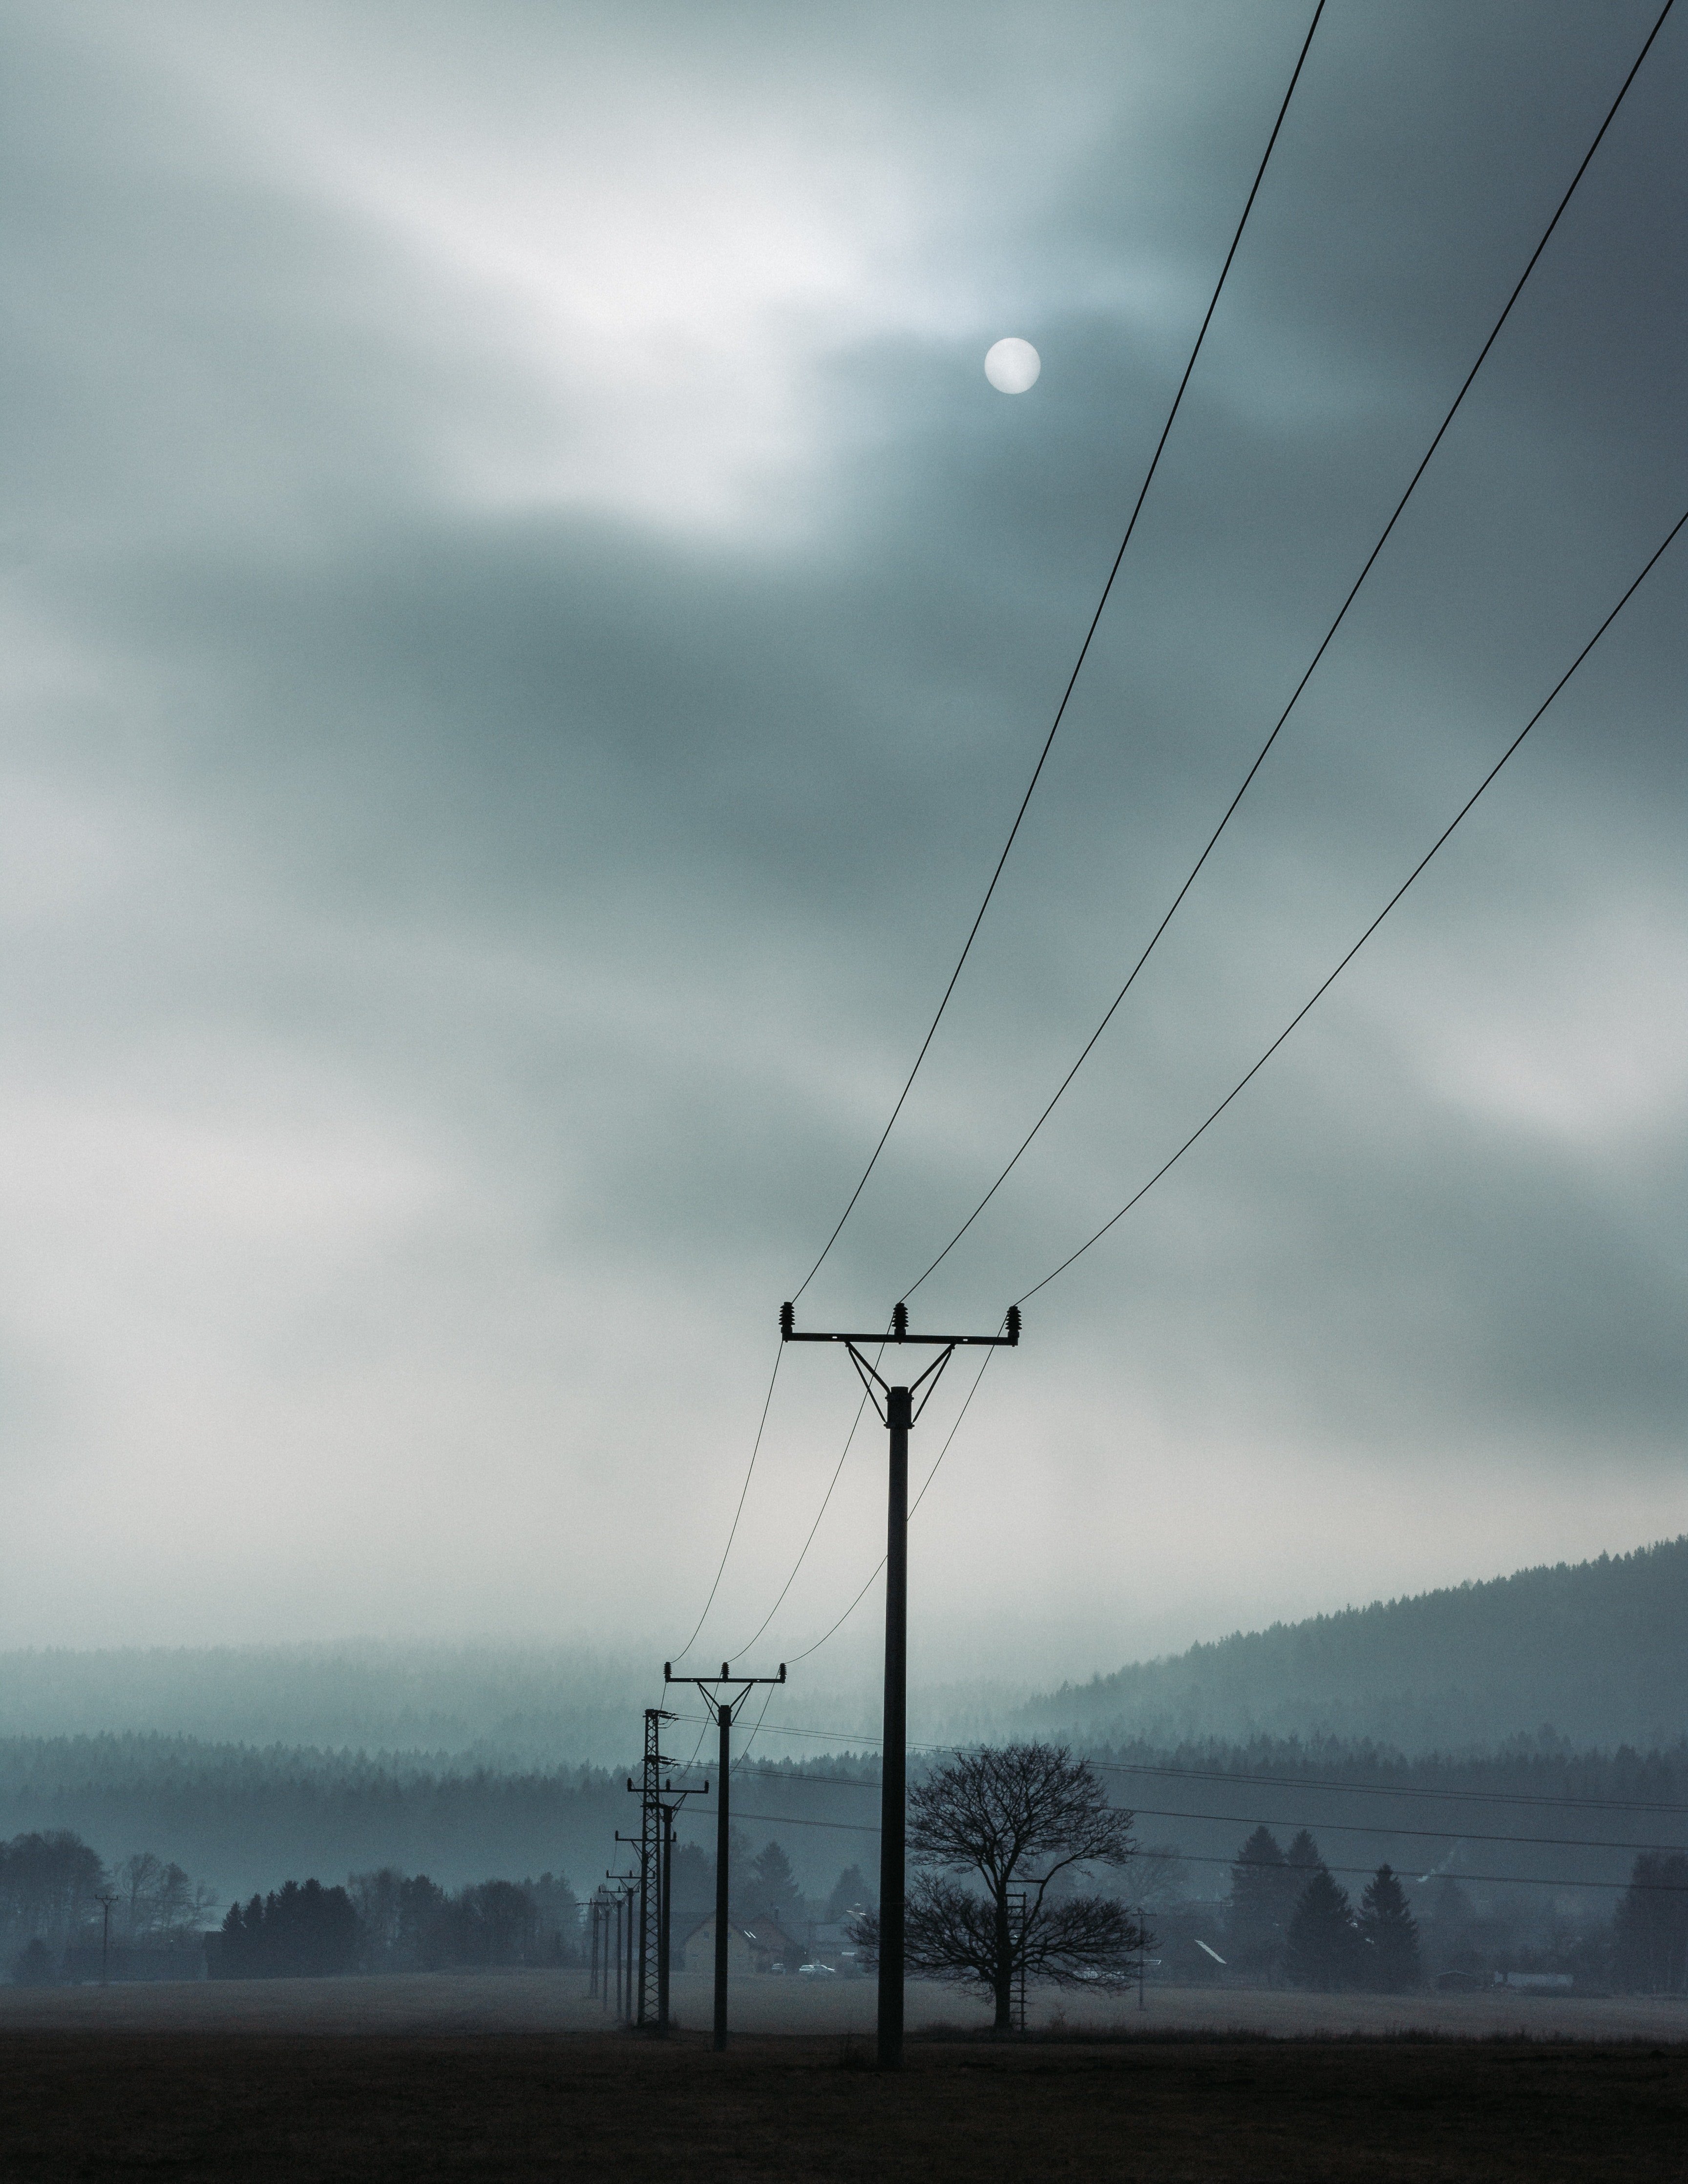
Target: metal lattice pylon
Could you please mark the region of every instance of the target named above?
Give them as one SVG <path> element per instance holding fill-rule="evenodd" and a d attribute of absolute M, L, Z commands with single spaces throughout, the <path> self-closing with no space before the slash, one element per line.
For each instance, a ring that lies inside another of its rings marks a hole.
<path fill-rule="evenodd" d="M 650 1708 L 644 1712 L 644 1742 L 642 1768 L 639 1859 L 641 1877 L 638 1908 L 636 2022 L 642 2026 L 658 2022 L 663 1820 L 660 1807 L 662 1767 L 671 1763 L 660 1750 L 661 1724 L 673 1718 L 660 1708 Z"/>

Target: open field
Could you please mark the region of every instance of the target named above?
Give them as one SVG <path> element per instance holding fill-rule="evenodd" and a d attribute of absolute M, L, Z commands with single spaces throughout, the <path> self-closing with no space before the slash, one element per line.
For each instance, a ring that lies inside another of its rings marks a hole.
<path fill-rule="evenodd" d="M 0 2034 L 0 2172 L 10 2184 L 152 2178 L 315 2184 L 320 2180 L 589 2179 L 673 2173 L 693 2184 L 740 2180 L 940 2184 L 950 2179 L 1173 2184 L 1401 2184 L 1676 2179 L 1688 2174 L 1688 2051 L 1653 2046 L 1430 2041 L 1246 2041 L 1187 2036 L 1011 2043 L 930 2038 L 914 2041 L 905 2072 L 888 2078 L 861 2067 L 856 2043 L 836 2037 L 748 2038 L 719 2059 L 694 2035 L 662 2044 L 613 2034 L 415 2038 L 14 2031 Z"/>
<path fill-rule="evenodd" d="M 428 2036 L 599 2031 L 610 2029 L 600 2006 L 586 1997 L 583 1975 L 571 1970 L 393 1975 L 385 1976 L 48 1988 L 0 1987 L 0 2033 L 12 2030 Z M 1688 2042 L 1688 1997 L 1555 1997 L 1495 1992 L 1473 1996 L 1328 1996 L 1288 1992 L 1150 1986 L 1141 2013 L 1134 1998 L 1033 1993 L 1033 2028 L 1061 2022 L 1075 2031 L 1233 2031 L 1279 2036 L 1421 2031 L 1458 2038 L 1522 2035 L 1531 2039 Z M 735 1981 L 729 1997 L 733 2026 L 750 2034 L 823 2035 L 872 2032 L 876 1990 L 871 1979 L 826 1982 L 764 1977 Z M 984 2004 L 957 1990 L 913 1981 L 907 1991 L 910 2028 L 983 2029 L 989 2020 Z M 707 2027 L 712 2007 L 708 1981 L 690 1975 L 674 1981 L 673 2014 L 683 2030 Z"/>

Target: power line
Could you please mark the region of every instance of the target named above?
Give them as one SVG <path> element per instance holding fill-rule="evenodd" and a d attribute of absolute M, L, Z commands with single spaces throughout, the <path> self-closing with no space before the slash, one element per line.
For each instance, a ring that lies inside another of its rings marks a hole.
<path fill-rule="evenodd" d="M 1536 1792 L 1440 1788 L 1423 1785 L 1344 1782 L 1320 1777 L 1258 1774 L 1242 1770 L 1206 1769 L 1111 1761 L 1084 1755 L 1094 1771 L 1161 1779 L 1203 1780 L 1223 1784 L 1357 1795 L 1532 1806 L 1559 1809 L 1610 1811 L 1688 1815 L 1688 1802 L 1641 1798 L 1605 1798 L 1571 1796 L 1556 1797 Z M 867 1732 L 828 1730 L 782 1725 L 780 1736 L 855 1746 L 877 1746 L 881 1740 Z M 961 1757 L 990 1747 L 909 1741 L 908 1751 Z M 761 1769 L 772 1779 L 855 1785 L 855 1778 L 787 1774 L 773 1769 Z"/>
<path fill-rule="evenodd" d="M 1667 1 L 1518 281 L 1408 483 L 1276 722 L 1208 839 L 1123 983 L 1045 1107 L 996 1179 L 933 1260 L 901 1294 L 910 1297 L 939 1266 L 985 1210 L 1040 1131 L 1121 1006 L 1228 827 L 1338 632 L 1454 419 L 1574 193 L 1674 2 Z"/>
<path fill-rule="evenodd" d="M 984 1359 L 950 1429 L 911 1509 L 911 1516 L 916 1513 L 929 1490 L 954 1439 L 958 1432 L 995 1351 L 990 1351 L 985 1353 Z"/>
<path fill-rule="evenodd" d="M 1579 1879 L 1561 1879 L 1465 1871 L 1413 1880 L 1411 1875 L 1404 1876 L 1411 1886 L 1425 1886 L 1430 1878 L 1446 1878 L 1457 1885 L 1469 1882 L 1548 1888 L 1559 1892 L 1582 1890 L 1688 1895 L 1688 1885 Z M 876 1825 L 865 1821 L 861 1824 L 743 1812 L 738 1817 L 783 1828 L 794 1825 L 875 1836 L 881 1831 Z M 1179 1863 L 1231 1867 L 1237 1861 L 1216 1854 L 1179 1853 Z M 1334 1865 L 1320 1861 L 1329 1874 L 1370 1877 L 1377 1869 L 1372 1866 Z M 708 1808 L 699 1806 L 688 1817 L 702 1818 Z"/>
<path fill-rule="evenodd" d="M 1320 985 L 1223 1100 L 1124 1206 L 1053 1270 L 1016 1301 L 1022 1304 L 1056 1279 L 1104 1236 L 1147 1194 L 1231 1104 L 1304 1019 L 1412 885 L 1528 736 L 1688 521 L 1688 510 L 1685 511 L 1539 706 L 1432 845 Z"/>
<path fill-rule="evenodd" d="M 837 1621 L 811 1646 L 789 1657 L 794 1663 L 803 1660 L 826 1643 L 853 1613 L 885 1568 L 885 1559 L 882 1557 L 869 1578 Z"/>
<path fill-rule="evenodd" d="M 1519 279 L 1401 498 L 1290 699 L 1199 858 L 1120 993 L 1063 1080 L 1051 1101 L 982 1201 L 911 1288 L 916 1287 L 931 1274 L 989 1201 L 1037 1134 L 1111 1020 L 1213 849 L 1327 649 L 1408 501 L 1510 314 L 1673 6 L 1675 0 L 1667 0 Z M 1001 872 L 1080 672 L 1185 391 L 1264 175 L 1321 15 L 1324 0 L 1319 0 L 1232 242 L 1122 542 L 1040 756 L 964 948 L 886 1128 L 834 1231 L 795 1294 L 799 1296 L 820 1268 L 857 1201 L 912 1085 L 933 1037 Z M 1221 1115 L 1323 995 L 1425 867 L 1507 761 L 1681 527 L 1680 521 L 1531 719 L 1418 866 L 1310 1000 L 1221 1103 L 1149 1180 L 1143 1188 L 1083 1245 L 1017 1301 L 1022 1303 L 1064 1272 L 1124 1217 Z M 683 1658 L 699 1633 L 717 1591 L 741 1517 L 766 1421 L 779 1363 L 777 1356 L 755 1443 L 727 1541 L 698 1624 L 677 1658 Z M 792 1574 L 760 1629 L 766 1630 L 798 1573 L 836 1483 L 837 1471 Z M 814 1645 L 795 1658 L 819 1649 L 852 1614 L 879 1574 L 876 1569 L 843 1615 Z"/>
<path fill-rule="evenodd" d="M 1277 1816 L 1264 1821 L 1260 1815 L 1159 1808 L 1134 1803 L 1131 1809 L 1136 1816 L 1249 1827 L 1265 1825 L 1276 1829 L 1409 1837 L 1442 1842 L 1474 1841 L 1546 1848 L 1585 1848 L 1643 1852 L 1680 1853 L 1687 1847 L 1683 1843 L 1551 1836 L 1446 1827 L 1428 1828 L 1395 1824 L 1384 1819 L 1345 1823 L 1328 1819 L 1315 1820 Z M 809 1788 L 877 1791 L 877 1782 L 860 1778 L 830 1779 L 821 1775 L 793 1774 L 766 1766 L 747 1770 L 755 1778 Z"/>
<path fill-rule="evenodd" d="M 1401 1876 L 1411 1886 L 1425 1886 L 1430 1880 L 1445 1878 L 1457 1884 L 1471 1881 L 1549 1888 L 1559 1891 L 1579 1889 L 1662 1893 L 1688 1894 L 1688 1886 L 1627 1880 L 1567 1880 L 1471 1872 L 1448 1873 L 1445 1875 L 1425 1875 L 1414 1880 L 1412 1875 Z M 1180 1854 L 1182 1863 L 1230 1865 L 1236 1861 L 1210 1854 Z M 1365 1866 L 1325 1866 L 1328 1872 L 1353 1876 L 1372 1875 L 1376 1869 Z"/>
<path fill-rule="evenodd" d="M 723 1574 L 739 1523 L 762 1440 L 783 1351 L 783 1343 L 777 1352 L 747 1469 L 730 1529 L 715 1577 L 699 1618 L 684 1645 L 671 1658 L 680 1661 L 688 1652 L 704 1626 Z"/>
<path fill-rule="evenodd" d="M 1688 510 L 1685 510 L 1536 709 L 1418 863 L 1309 999 L 1217 1106 L 1125 1204 L 1051 1272 L 1015 1301 L 1021 1306 L 1055 1280 L 1122 1220 L 1173 1167 L 1235 1100 L 1314 1007 L 1420 876 L 1535 727 L 1688 521 Z M 841 1618 L 799 1658 L 819 1649 L 854 1612 L 879 1573 L 877 1568 Z M 986 1368 L 983 1366 L 937 1460 L 942 1462 Z M 921 1494 L 922 1498 L 938 1467 L 935 1462 Z"/>
<path fill-rule="evenodd" d="M 1474 1841 L 1544 1848 L 1585 1848 L 1641 1852 L 1682 1852 L 1684 1844 L 1542 1836 L 1466 1830 L 1418 1828 L 1381 1822 L 1299 1821 L 1284 1819 L 1267 1824 L 1255 1817 L 1217 1813 L 1201 1814 L 1176 1809 L 1135 1806 L 1133 1811 L 1153 1818 L 1252 1826 L 1265 1825 L 1327 1832 L 1349 1832 L 1455 1842 Z"/>
<path fill-rule="evenodd" d="M 816 1515 L 795 1562 L 769 1613 L 749 1639 L 728 1658 L 742 1658 L 766 1632 L 795 1581 L 833 1496 L 866 1407 L 867 1395 L 865 1387 L 850 1430 Z"/>
<path fill-rule="evenodd" d="M 705 1716 L 692 1753 L 682 1764 L 682 1772 L 690 1772 L 695 1765 L 710 1724 L 710 1717 Z M 677 1719 L 685 1717 L 674 1716 Z"/>
<path fill-rule="evenodd" d="M 1029 782 L 962 949 L 895 1105 L 868 1162 L 824 1248 L 793 1295 L 799 1300 L 830 1252 L 867 1183 L 911 1090 L 940 1023 L 989 905 L 1061 723 L 1178 411 L 1263 179 L 1326 2 L 1318 0 L 1238 224 L 1122 539 Z"/>
<path fill-rule="evenodd" d="M 1091 1759 L 1089 1764 L 1099 1770 L 1127 1774 L 1145 1774 L 1157 1778 L 1247 1783 L 1253 1786 L 1395 1797 L 1501 1803 L 1552 1808 L 1688 1814 L 1688 1804 L 1654 1800 L 1555 1797 L 1533 1792 L 1440 1789 L 1428 1786 L 1343 1783 L 1319 1778 L 1279 1776 L 1166 1767 L 1156 1768 Z"/>
<path fill-rule="evenodd" d="M 1418 862 L 1308 1000 L 1217 1106 L 1121 1208 L 1052 1271 L 1016 1300 L 1021 1306 L 1059 1277 L 1123 1218 L 1171 1169 L 1229 1106 L 1319 1001 L 1432 861 L 1535 727 L 1688 521 L 1685 510 L 1537 708 Z M 826 1643 L 851 1615 L 884 1567 L 882 1561 L 844 1613 L 814 1645 L 792 1658 L 800 1660 Z M 983 1365 L 922 1490 L 922 1499 L 958 1429 L 985 1369 Z"/>
<path fill-rule="evenodd" d="M 773 1696 L 774 1685 L 771 1682 L 755 1728 L 747 1738 L 738 1758 L 733 1763 L 733 1772 L 737 1772 L 741 1769 L 757 1736 L 760 1730 Z M 783 1677 L 783 1667 L 781 1673 Z"/>

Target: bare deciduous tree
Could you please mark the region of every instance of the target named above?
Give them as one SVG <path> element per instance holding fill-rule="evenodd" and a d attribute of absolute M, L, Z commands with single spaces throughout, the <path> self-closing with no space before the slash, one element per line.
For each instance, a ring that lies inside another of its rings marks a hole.
<path fill-rule="evenodd" d="M 120 1901 L 118 1931 L 126 1946 L 175 1942 L 198 1930 L 214 1898 L 205 1886 L 194 1887 L 184 1869 L 173 1862 L 166 1863 L 151 1852 L 142 1852 L 125 1858 L 115 1869 L 114 1882 Z"/>
<path fill-rule="evenodd" d="M 1122 1986 L 1147 1938 L 1117 1899 L 1072 1888 L 1091 1865 L 1123 1866 L 1134 1853 L 1129 1814 L 1112 1808 L 1087 1762 L 1072 1760 L 1067 1748 L 1027 1742 L 981 1750 L 937 1771 L 911 1791 L 908 1842 L 912 1859 L 928 1869 L 911 1889 L 906 1914 L 905 1958 L 910 1970 L 984 1988 L 993 1996 L 996 2030 L 1011 2029 L 1014 1987 L 1021 1976 L 1067 1986 Z M 877 1918 L 861 1921 L 857 1937 L 871 1949 L 877 1945 Z M 969 1875 L 975 1885 L 966 1887 L 947 1875 Z"/>

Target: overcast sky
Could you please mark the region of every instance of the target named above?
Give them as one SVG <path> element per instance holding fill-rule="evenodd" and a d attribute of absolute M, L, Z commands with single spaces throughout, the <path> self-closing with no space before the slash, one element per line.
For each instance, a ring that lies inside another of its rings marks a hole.
<path fill-rule="evenodd" d="M 1024 6 L 79 4 L 4 9 L 4 724 L 0 755 L 0 1401 L 6 1515 L 0 1642 L 16 1645 L 421 1635 L 590 1635 L 661 1659 L 695 1623 L 731 1523 L 788 1296 L 838 1219 L 938 1003 L 1070 671 L 1305 33 L 1309 8 L 1262 0 Z M 1259 1620 L 1647 1541 L 1688 1529 L 1683 1441 L 1688 1076 L 1685 538 L 1380 934 L 1234 1107 L 1109 1238 L 1028 1306 L 1023 1346 L 994 1362 L 914 1524 L 914 1674 L 1080 1673 Z M 1655 18 L 1645 2 L 1331 0 L 1098 639 L 956 996 L 872 1184 L 799 1308 L 805 1324 L 877 1325 L 995 1175 L 1096 1023 L 1280 710 L 1505 301 Z M 1400 883 L 1688 504 L 1685 18 L 1672 17 L 1344 630 L 1148 970 L 1013 1179 L 917 1298 L 915 1319 L 984 1330 L 1142 1183 L 1249 1066 Z M 789 1351 L 701 1657 L 741 1652 L 791 1570 L 857 1407 L 843 1354 Z M 840 1613 L 883 1552 L 883 1438 L 863 1432 L 761 1654 L 795 1655 Z M 995 393 L 983 355 L 1011 333 L 1044 358 L 1031 393 Z M 942 1446 L 972 1370 L 955 1366 L 915 1436 L 916 1483 Z M 874 1596 L 813 1667 L 872 1656 Z"/>

